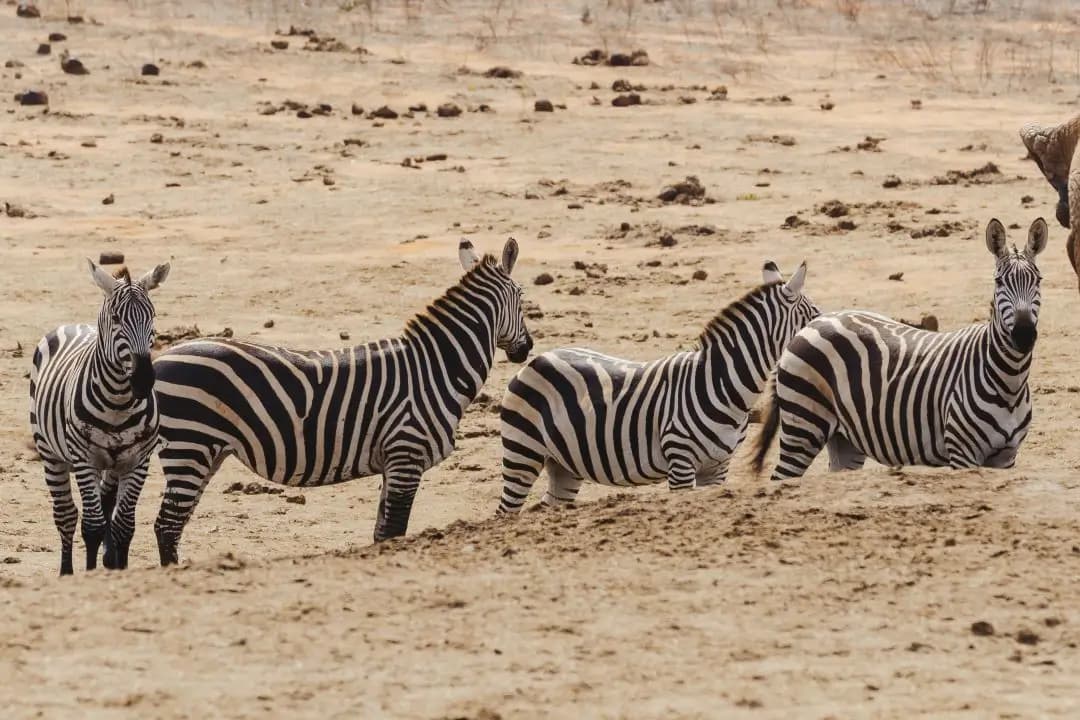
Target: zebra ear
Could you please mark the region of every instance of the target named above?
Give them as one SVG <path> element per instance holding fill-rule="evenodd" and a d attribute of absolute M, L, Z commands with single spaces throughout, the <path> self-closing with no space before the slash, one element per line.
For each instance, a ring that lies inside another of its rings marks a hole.
<path fill-rule="evenodd" d="M 806 262 L 803 261 L 787 283 L 785 287 L 795 295 L 801 295 L 805 281 L 807 269 Z"/>
<path fill-rule="evenodd" d="M 767 261 L 764 265 L 762 271 L 763 280 L 765 284 L 769 284 L 783 282 L 783 278 L 775 262 L 771 261 Z"/>
<path fill-rule="evenodd" d="M 459 244 L 459 258 L 464 270 L 469 271 L 480 262 L 480 258 L 476 253 L 471 242 L 468 239 L 462 238 Z"/>
<path fill-rule="evenodd" d="M 1048 235 L 1048 229 L 1047 224 L 1044 219 L 1040 217 L 1033 222 L 1029 230 L 1028 241 L 1024 251 L 1025 255 L 1030 259 L 1033 259 L 1044 250 L 1047 243 Z"/>
<path fill-rule="evenodd" d="M 1005 229 L 1000 221 L 995 218 L 988 223 L 986 230 L 986 244 L 989 251 L 1000 259 L 1007 256 L 1006 237 Z"/>
<path fill-rule="evenodd" d="M 166 263 L 157 266 L 138 280 L 137 284 L 143 287 L 148 292 L 157 288 L 160 284 L 164 282 L 168 275 L 170 270 L 170 264 Z"/>
<path fill-rule="evenodd" d="M 507 241 L 504 247 L 501 261 L 501 265 L 503 269 L 507 274 L 511 274 L 518 257 L 519 250 L 517 241 L 511 237 Z"/>
<path fill-rule="evenodd" d="M 111 294 L 117 285 L 119 281 L 106 271 L 87 258 L 87 262 L 91 273 L 92 278 L 96 285 L 107 295 Z"/>

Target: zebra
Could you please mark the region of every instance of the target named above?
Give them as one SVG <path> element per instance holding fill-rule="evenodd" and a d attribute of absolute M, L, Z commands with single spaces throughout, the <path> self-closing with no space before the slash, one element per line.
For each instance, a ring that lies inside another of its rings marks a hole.
<path fill-rule="evenodd" d="M 161 434 L 167 444 L 159 454 L 166 480 L 165 494 L 155 525 L 162 566 L 178 562 L 177 546 L 183 529 L 206 486 L 225 458 L 233 454 L 251 471 L 271 482 L 295 486 L 327 485 L 380 473 L 383 479 L 374 532 L 375 542 L 404 535 L 422 474 L 448 456 L 454 448 L 456 428 L 467 406 L 476 398 L 492 367 L 496 348 L 502 348 L 511 362 L 525 362 L 533 345 L 522 311 L 523 288 L 510 277 L 518 256 L 518 244 L 512 237 L 505 245 L 500 260 L 489 254 L 480 259 L 467 239 L 459 243 L 459 259 L 466 272 L 460 281 L 408 322 L 402 336 L 332 351 L 302 351 L 225 339 L 202 339 L 174 346 L 155 360 L 162 420 Z"/>
<path fill-rule="evenodd" d="M 986 245 L 997 261 L 990 321 L 945 334 L 920 330 L 878 314 L 860 311 L 842 311 L 821 316 L 796 335 L 781 358 L 753 460 L 757 473 L 778 430 L 780 435 L 780 456 L 771 479 L 800 478 L 827 444 L 831 471 L 861 468 L 867 456 L 892 467 L 910 465 L 1012 468 L 1033 416 L 1028 381 L 1037 334 L 1041 276 L 1034 259 L 1046 246 L 1048 230 L 1042 217 L 1032 223 L 1024 251 L 1007 250 L 1004 226 L 995 218 L 986 227 Z"/>
<path fill-rule="evenodd" d="M 745 436 L 751 409 L 789 338 L 820 312 L 803 291 L 807 267 L 804 262 L 785 284 L 776 264 L 768 261 L 763 268 L 764 284 L 727 306 L 706 325 L 695 351 L 680 352 L 651 362 L 633 362 L 581 348 L 558 349 L 538 355 L 514 376 L 504 397 L 501 418 L 503 488 L 498 513 L 517 513 L 543 468 L 547 469 L 549 485 L 541 503 L 552 506 L 573 504 L 584 478 L 605 485 L 625 486 L 658 483 L 666 479 L 671 490 L 724 482 L 733 452 Z"/>
<path fill-rule="evenodd" d="M 171 265 L 164 263 L 134 282 L 125 267 L 114 277 L 88 259 L 92 279 L 105 295 L 96 328 L 86 324 L 61 326 L 43 337 L 35 350 L 30 377 L 30 422 L 34 445 L 41 459 L 53 507 L 53 517 L 61 538 L 60 576 L 73 574 L 72 548 L 78 513 L 72 498 L 70 475 L 74 471 L 83 506 L 82 533 L 87 555 L 86 570 L 96 570 L 98 550 L 105 541 L 104 566 L 113 569 L 127 568 L 129 546 L 134 534 L 135 508 L 147 475 L 150 458 L 158 443 L 159 414 L 153 390 L 155 377 L 150 353 L 154 340 L 154 307 L 148 294 L 166 281 Z"/>

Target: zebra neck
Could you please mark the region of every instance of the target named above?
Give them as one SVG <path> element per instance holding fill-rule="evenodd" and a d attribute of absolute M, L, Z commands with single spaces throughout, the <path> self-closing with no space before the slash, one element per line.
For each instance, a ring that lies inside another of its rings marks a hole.
<path fill-rule="evenodd" d="M 713 386 L 718 397 L 748 413 L 762 392 L 769 374 L 779 355 L 771 336 L 766 335 L 764 345 L 760 344 L 758 334 L 751 329 L 749 320 L 735 321 L 728 320 L 725 324 L 714 323 L 704 337 L 701 353 L 701 366 L 707 372 L 709 384 Z"/>
<path fill-rule="evenodd" d="M 420 384 L 436 394 L 450 393 L 457 403 L 459 415 L 476 397 L 487 378 L 494 360 L 494 319 L 473 305 L 467 312 L 461 305 L 447 306 L 436 301 L 428 310 L 411 321 L 405 335 L 405 343 L 412 348 L 417 365 Z"/>
<path fill-rule="evenodd" d="M 1030 369 L 1032 353 L 1019 353 L 1011 344 L 1007 333 L 994 318 L 989 324 L 985 335 L 984 346 L 986 361 L 984 368 L 984 376 L 988 383 L 1006 397 L 1016 397 L 1026 389 Z"/>
<path fill-rule="evenodd" d="M 87 367 L 86 380 L 82 384 L 81 394 L 86 407 L 93 412 L 112 413 L 131 409 L 136 403 L 127 371 L 117 363 L 109 361 L 100 340 L 92 349 Z"/>

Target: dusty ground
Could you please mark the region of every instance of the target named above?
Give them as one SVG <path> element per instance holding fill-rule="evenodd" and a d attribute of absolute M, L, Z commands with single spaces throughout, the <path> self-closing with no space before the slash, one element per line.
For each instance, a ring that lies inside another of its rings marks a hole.
<path fill-rule="evenodd" d="M 6 298 L 0 308 L 0 706 L 12 717 L 237 717 L 787 717 L 1075 717 L 1080 708 L 1078 479 L 1075 284 L 1063 250 L 1065 231 L 1052 223 L 1035 371 L 1036 419 L 1015 471 L 972 473 L 866 471 L 829 476 L 817 465 L 802 484 L 778 487 L 736 471 L 728 487 L 670 496 L 662 488 L 617 497 L 587 485 L 582 509 L 490 521 L 499 493 L 496 403 L 514 367 L 500 358 L 486 388 L 492 399 L 465 416 L 458 452 L 424 479 L 408 540 L 369 548 L 378 484 L 374 478 L 306 493 L 303 506 L 278 495 L 224 494 L 231 483 L 255 479 L 234 463 L 216 477 L 182 541 L 183 568 L 159 572 L 150 528 L 162 490 L 156 466 L 143 499 L 130 572 L 57 581 L 58 543 L 39 466 L 27 446 L 26 395 L 30 348 L 53 325 L 95 317 L 98 298 L 80 258 L 120 249 L 137 271 L 169 258 L 174 272 L 157 295 L 160 332 L 186 325 L 307 348 L 396 334 L 407 317 L 456 280 L 459 236 L 494 251 L 512 234 L 522 246 L 518 273 L 543 316 L 530 320 L 539 350 L 576 343 L 643 360 L 690 344 L 710 315 L 757 281 L 765 258 L 789 270 L 809 260 L 808 291 L 822 308 L 867 307 L 912 320 L 932 312 L 946 329 L 986 317 L 993 265 L 981 238 L 987 220 L 999 216 L 1019 244 L 1034 217 L 1053 218 L 1053 196 L 1016 137 L 1025 120 L 1061 121 L 1076 111 L 1075 25 L 1065 3 L 1034 3 L 930 19 L 905 3 L 594 3 L 585 23 L 582 3 L 469 2 L 385 3 L 342 12 L 336 4 L 73 3 L 93 23 L 67 24 L 65 3 L 43 1 L 44 20 L 16 19 L 14 6 L 0 6 L 4 58 L 25 64 L 0 70 L 0 200 L 10 204 L 0 223 Z M 571 58 L 605 45 L 610 51 L 649 50 L 649 67 L 574 66 Z M 701 178 L 710 203 L 662 204 L 656 194 L 689 174 Z M 309 52 L 305 37 L 276 37 L 291 24 L 338 37 L 345 51 Z M 616 79 L 646 85 L 640 107 L 612 107 Z M 329 116 L 259 112 L 289 100 L 332 106 Z M 49 114 L 11 101 L 27 87 L 49 92 Z M 421 102 L 430 111 L 381 121 L 365 114 L 385 104 L 400 113 Z M 57 55 L 67 46 L 91 74 L 63 75 Z M 45 58 L 33 52 L 51 31 L 68 35 Z M 849 214 L 833 218 L 818 211 L 830 199 L 846 203 Z M 496 64 L 523 72 L 516 80 L 483 77 Z M 993 163 L 999 171 L 933 183 Z M 463 113 L 439 118 L 434 109 L 453 101 Z M 607 265 L 592 278 L 573 261 Z M 146 61 L 162 67 L 157 78 L 138 75 Z M 566 108 L 534 113 L 537 98 Z M 991 623 L 994 635 L 973 634 L 975 622 Z M 533 286 L 539 272 L 554 274 L 554 284 Z M 836 10 L 862 7 L 855 24 Z M 727 100 L 708 100 L 724 84 Z"/>

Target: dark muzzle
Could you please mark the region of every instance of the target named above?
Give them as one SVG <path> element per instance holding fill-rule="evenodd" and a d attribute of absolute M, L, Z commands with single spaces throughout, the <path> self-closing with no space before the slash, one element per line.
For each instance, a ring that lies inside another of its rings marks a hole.
<path fill-rule="evenodd" d="M 1031 351 L 1036 341 L 1038 334 L 1036 326 L 1029 315 L 1025 318 L 1018 317 L 1013 327 L 1011 334 L 1011 341 L 1015 348 L 1022 353 L 1027 353 Z"/>
<path fill-rule="evenodd" d="M 527 360 L 533 347 L 533 342 L 530 335 L 526 335 L 525 341 L 519 345 L 506 349 L 506 355 L 509 361 L 516 363 L 522 363 Z"/>
<path fill-rule="evenodd" d="M 135 355 L 133 358 L 133 367 L 130 379 L 132 391 L 132 393 L 136 399 L 146 399 L 152 392 L 155 380 L 155 372 L 151 359 L 149 355 Z"/>

